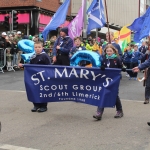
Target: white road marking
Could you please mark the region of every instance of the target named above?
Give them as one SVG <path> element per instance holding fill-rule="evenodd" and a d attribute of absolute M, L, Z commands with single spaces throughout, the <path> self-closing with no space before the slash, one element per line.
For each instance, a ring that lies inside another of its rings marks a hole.
<path fill-rule="evenodd" d="M 143 103 L 144 101 L 137 100 L 133 100 L 121 99 L 122 101 L 133 102 Z"/>
<path fill-rule="evenodd" d="M 35 149 L 22 147 L 10 145 L 4 144 L 6 145 L 1 145 L 0 147 L 1 149 L 10 150 L 38 150 L 40 149 Z"/>
<path fill-rule="evenodd" d="M 21 92 L 26 93 L 26 91 L 22 91 L 12 90 L 0 90 L 0 91 L 11 92 Z"/>

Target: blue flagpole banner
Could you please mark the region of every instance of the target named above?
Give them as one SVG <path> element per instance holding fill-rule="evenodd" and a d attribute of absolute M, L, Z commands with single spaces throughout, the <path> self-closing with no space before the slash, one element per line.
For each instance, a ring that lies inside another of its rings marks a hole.
<path fill-rule="evenodd" d="M 148 36 L 149 36 L 150 30 L 150 7 L 149 7 L 146 12 L 145 14 L 145 18 L 140 31 L 140 35 L 139 38 L 140 40 Z"/>
<path fill-rule="evenodd" d="M 98 68 L 93 68 L 62 66 L 55 66 L 35 65 L 25 64 L 24 76 L 24 80 L 27 94 L 27 97 L 30 102 L 38 103 L 49 102 L 59 102 L 70 101 L 79 102 L 96 106 L 107 107 L 114 107 L 116 102 L 116 98 L 118 94 L 118 89 L 120 81 L 121 75 L 121 69 L 107 69 L 104 71 L 102 71 Z"/>
<path fill-rule="evenodd" d="M 149 7 L 144 15 L 134 20 L 134 21 L 131 25 L 126 28 L 128 28 L 133 31 L 135 31 L 135 38 L 136 36 L 135 41 L 136 42 L 137 42 L 141 40 L 141 39 L 146 37 L 149 36 L 150 31 L 150 27 L 149 23 L 150 19 L 150 7 Z"/>
<path fill-rule="evenodd" d="M 68 10 L 68 8 L 70 4 L 70 0 L 66 0 L 59 8 L 52 18 L 48 25 L 47 25 L 42 33 L 44 40 L 45 41 L 46 41 L 48 33 L 53 30 L 56 30 L 57 26 L 58 27 L 65 22 Z"/>
<path fill-rule="evenodd" d="M 103 27 L 105 25 L 106 21 L 105 22 L 104 8 L 102 0 L 93 0 L 93 1 L 88 10 L 87 9 L 88 18 L 88 22 L 87 33 L 89 34 L 92 29 L 95 29 Z"/>
<path fill-rule="evenodd" d="M 140 17 L 134 20 L 134 21 L 131 25 L 126 28 L 128 28 L 133 31 L 140 31 L 141 29 L 141 25 L 143 24 L 145 17 L 143 16 L 141 17 Z"/>
<path fill-rule="evenodd" d="M 135 34 L 134 32 L 134 42 L 139 43 L 140 42 L 139 35 L 140 37 L 140 32 L 136 32 Z"/>

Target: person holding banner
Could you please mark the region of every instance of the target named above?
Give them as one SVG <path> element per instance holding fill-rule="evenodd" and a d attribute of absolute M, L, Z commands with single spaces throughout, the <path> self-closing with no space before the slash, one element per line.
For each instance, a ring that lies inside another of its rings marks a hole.
<path fill-rule="evenodd" d="M 35 54 L 31 57 L 30 64 L 47 65 L 50 65 L 51 63 L 50 57 L 44 52 L 43 51 L 43 43 L 39 41 L 38 41 L 34 43 L 34 46 Z M 33 109 L 31 109 L 32 112 L 36 112 L 36 111 L 40 112 L 44 112 L 47 111 L 47 103 L 33 103 L 34 106 Z M 23 67 L 23 63 L 22 65 L 20 62 L 19 67 Z"/>
<path fill-rule="evenodd" d="M 108 44 L 105 49 L 105 51 L 104 49 L 105 55 L 102 62 L 102 66 L 101 69 L 104 70 L 106 68 L 122 68 L 122 63 L 120 59 L 118 57 L 118 52 L 116 48 L 111 44 Z M 123 117 L 123 113 L 122 106 L 119 96 L 117 96 L 116 101 L 116 106 L 117 114 L 113 117 L 115 118 L 119 118 Z M 98 120 L 101 120 L 102 119 L 102 115 L 104 111 L 104 108 L 99 107 L 98 106 L 96 115 L 93 115 L 93 119 L 94 118 Z M 118 92 L 119 94 L 119 91 Z"/>
<path fill-rule="evenodd" d="M 69 28 L 65 27 L 61 29 L 60 32 L 60 37 L 55 41 L 53 49 L 53 61 L 54 65 L 61 65 L 70 66 L 69 53 L 71 49 L 73 46 L 73 41 L 68 35 L 68 29 Z"/>
<path fill-rule="evenodd" d="M 140 66 L 135 67 L 132 69 L 134 73 L 135 72 L 139 72 L 139 71 L 147 69 L 146 77 L 145 86 L 145 100 L 144 104 L 148 104 L 149 103 L 150 93 L 150 57 L 148 57 L 148 58 L 144 63 L 140 64 L 138 65 Z M 150 122 L 148 122 L 147 123 L 150 127 Z"/>

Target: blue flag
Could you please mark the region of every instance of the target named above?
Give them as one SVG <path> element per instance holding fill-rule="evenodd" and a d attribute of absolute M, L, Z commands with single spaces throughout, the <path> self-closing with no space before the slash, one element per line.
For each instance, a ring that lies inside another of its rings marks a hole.
<path fill-rule="evenodd" d="M 142 26 L 141 25 L 143 24 L 145 17 L 143 16 L 141 17 L 140 17 L 134 20 L 134 21 L 131 25 L 126 28 L 128 28 L 133 31 L 140 31 Z"/>
<path fill-rule="evenodd" d="M 102 1 L 103 0 L 93 0 L 93 1 L 88 10 L 87 9 L 88 18 L 88 22 L 87 33 L 89 34 L 92 29 L 100 28 L 104 26 L 106 22 L 105 19 L 104 11 L 104 7 Z"/>
<path fill-rule="evenodd" d="M 139 35 L 140 37 L 140 32 L 135 32 L 134 35 L 134 42 L 139 43 L 140 42 Z"/>
<path fill-rule="evenodd" d="M 149 7 L 144 16 L 145 16 L 145 18 L 140 31 L 140 35 L 139 38 L 140 40 L 148 36 L 149 36 L 150 28 L 150 7 Z"/>
<path fill-rule="evenodd" d="M 118 89 L 120 81 L 121 75 L 121 69 L 111 69 L 109 68 L 104 71 L 102 71 L 98 68 L 73 67 L 68 66 L 40 65 L 25 64 L 24 76 L 25 84 L 28 100 L 35 103 L 52 102 L 59 102 L 70 101 L 79 102 L 96 106 L 107 107 L 114 107 L 116 102 L 116 98 L 118 94 Z"/>
<path fill-rule="evenodd" d="M 134 37 L 135 42 L 139 42 L 141 39 L 147 37 L 145 36 L 149 36 L 150 28 L 150 23 L 149 25 L 150 17 L 150 7 L 149 7 L 144 15 L 134 20 L 134 22 L 129 26 L 128 27 L 130 30 L 135 31 L 135 39 Z"/>
<path fill-rule="evenodd" d="M 70 0 L 66 0 L 59 8 L 52 18 L 48 25 L 47 25 L 42 33 L 44 40 L 45 41 L 46 41 L 48 33 L 53 30 L 56 30 L 57 26 L 58 27 L 65 22 L 68 10 L 68 8 L 70 4 Z"/>

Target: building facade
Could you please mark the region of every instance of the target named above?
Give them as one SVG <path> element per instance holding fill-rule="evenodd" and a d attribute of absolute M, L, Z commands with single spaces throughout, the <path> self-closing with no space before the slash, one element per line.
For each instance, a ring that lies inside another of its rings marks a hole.
<path fill-rule="evenodd" d="M 141 16 L 146 10 L 146 3 L 150 5 L 150 0 L 108 0 L 105 2 L 107 2 L 108 20 L 109 20 L 110 28 L 119 29 L 123 26 L 130 24 L 135 20 L 135 18 L 139 17 L 139 10 Z M 71 9 L 71 15 L 74 16 L 78 13 L 78 11 L 82 4 L 81 5 L 82 1 L 80 0 L 72 0 Z M 102 28 L 100 32 L 106 32 L 107 29 L 105 27 L 103 30 Z M 92 0 L 87 0 L 88 2 L 88 6 L 89 8 L 90 3 L 91 5 Z M 103 0 L 103 4 L 104 2 L 104 0 Z M 106 12 L 105 15 L 106 17 Z M 105 5 L 104 6 L 105 8 Z"/>
<path fill-rule="evenodd" d="M 126 24 L 131 24 L 135 19 L 139 17 L 139 10 L 140 12 L 140 17 L 146 10 L 146 0 L 107 0 L 107 4 L 108 16 L 110 24 L 112 23 L 116 25 L 123 26 L 128 25 Z M 140 6 L 140 10 L 139 8 Z"/>
<path fill-rule="evenodd" d="M 49 23 L 53 15 L 57 10 L 60 7 L 62 0 L 0 0 L 0 32 L 2 32 L 6 30 L 4 27 L 3 23 L 4 21 L 4 17 L 9 14 L 12 10 L 16 10 L 18 13 L 18 21 L 19 25 L 18 26 L 18 30 L 22 31 L 23 33 L 28 35 L 31 34 L 31 35 L 40 34 L 48 23 Z M 61 27 L 67 26 L 72 18 L 71 15 L 71 3 L 68 12 L 66 21 Z"/>

